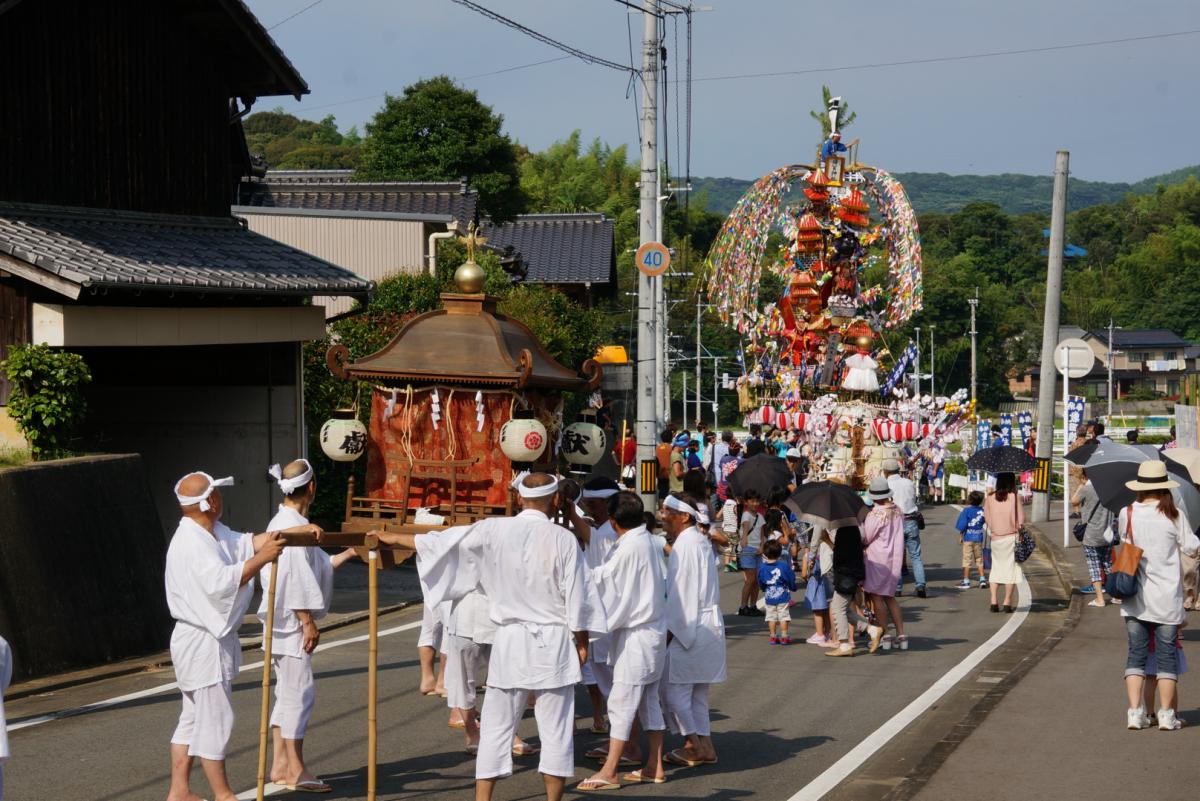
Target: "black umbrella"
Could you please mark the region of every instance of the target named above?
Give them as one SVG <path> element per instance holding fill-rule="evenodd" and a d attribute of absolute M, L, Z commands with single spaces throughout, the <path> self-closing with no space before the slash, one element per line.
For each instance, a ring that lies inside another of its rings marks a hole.
<path fill-rule="evenodd" d="M 1083 444 L 1069 451 L 1065 456 L 1066 460 L 1077 466 L 1083 466 L 1092 455 L 1100 443 L 1094 439 L 1090 439 Z"/>
<path fill-rule="evenodd" d="M 756 491 L 760 498 L 766 500 L 773 492 L 785 491 L 795 479 L 785 460 L 777 456 L 763 453 L 746 459 L 728 476 L 728 483 L 731 495 L 735 497 L 743 497 L 748 490 Z"/>
<path fill-rule="evenodd" d="M 972 455 L 967 462 L 968 469 L 981 471 L 989 473 L 1019 473 L 1036 468 L 1036 459 L 1023 450 L 1015 447 L 1000 445 L 981 449 Z"/>
<path fill-rule="evenodd" d="M 852 489 L 846 485 L 828 481 L 819 481 L 804 483 L 784 502 L 801 520 L 823 528 L 834 529 L 844 526 L 856 526 L 865 518 L 868 508 L 862 498 Z"/>

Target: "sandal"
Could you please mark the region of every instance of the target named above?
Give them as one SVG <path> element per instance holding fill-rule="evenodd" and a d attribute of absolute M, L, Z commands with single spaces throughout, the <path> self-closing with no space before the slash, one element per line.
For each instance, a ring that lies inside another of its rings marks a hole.
<path fill-rule="evenodd" d="M 1086 605 L 1091 607 L 1104 608 L 1107 604 L 1101 599 L 1097 598 L 1097 599 L 1091 601 Z"/>
<path fill-rule="evenodd" d="M 540 752 L 540 748 L 529 744 L 530 743 L 521 742 L 521 743 L 513 745 L 511 752 L 513 756 L 529 756 L 537 754 Z"/>
<path fill-rule="evenodd" d="M 620 789 L 620 783 L 613 783 L 597 777 L 593 777 L 583 781 L 576 785 L 576 789 L 582 791 L 602 791 Z"/>
<path fill-rule="evenodd" d="M 898 649 L 903 651 L 907 651 L 909 646 L 909 641 L 907 635 L 899 635 L 897 639 L 897 645 Z"/>
<path fill-rule="evenodd" d="M 889 634 L 885 634 L 882 638 L 880 642 L 880 648 L 885 651 L 890 651 L 893 646 L 893 637 Z"/>
<path fill-rule="evenodd" d="M 664 761 L 676 766 L 685 767 L 695 767 L 704 764 L 704 760 L 698 759 L 691 759 L 680 748 L 667 753 L 664 757 Z"/>
<path fill-rule="evenodd" d="M 660 784 L 666 782 L 666 776 L 650 777 L 643 775 L 642 769 L 638 769 L 624 774 L 621 777 L 623 781 L 635 783 L 649 783 Z"/>

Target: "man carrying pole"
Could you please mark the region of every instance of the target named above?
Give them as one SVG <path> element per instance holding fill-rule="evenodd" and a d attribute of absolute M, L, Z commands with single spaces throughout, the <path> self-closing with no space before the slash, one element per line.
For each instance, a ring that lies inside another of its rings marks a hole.
<path fill-rule="evenodd" d="M 522 510 L 516 517 L 485 519 L 465 528 L 450 529 L 434 536 L 378 532 L 379 542 L 415 550 L 426 604 L 462 598 L 479 586 L 491 601 L 490 617 L 497 625 L 488 673 L 488 689 L 482 710 L 481 733 L 476 768 L 476 801 L 490 801 L 497 779 L 512 775 L 512 740 L 531 692 L 536 693 L 534 711 L 541 742 L 539 769 L 543 776 L 548 801 L 560 801 L 567 778 L 574 774 L 574 685 L 581 680 L 580 666 L 587 658 L 589 632 L 606 632 L 603 609 L 589 579 L 575 536 L 548 518 L 558 505 L 558 480 L 546 473 L 531 473 L 516 485 Z"/>
<path fill-rule="evenodd" d="M 319 547 L 286 547 L 277 562 L 270 660 L 276 675 L 275 705 L 270 718 L 273 753 L 270 780 L 291 790 L 322 793 L 330 791 L 330 787 L 307 770 L 303 757 L 303 741 L 315 700 L 315 687 L 310 656 L 319 643 L 320 633 L 315 622 L 327 614 L 332 599 L 333 570 L 356 555 L 350 548 L 332 558 Z M 291 529 L 308 525 L 307 513 L 316 491 L 314 472 L 308 460 L 300 459 L 282 467 L 274 465 L 269 471 L 283 493 L 283 500 L 267 528 L 271 530 Z M 265 593 L 257 614 L 266 626 L 268 601 Z M 273 565 L 263 567 L 262 578 L 265 585 L 271 582 Z M 264 628 L 264 651 L 268 639 Z"/>
<path fill-rule="evenodd" d="M 167 801 L 196 801 L 190 790 L 190 772 L 194 758 L 199 757 L 216 801 L 236 801 L 228 782 L 224 763 L 226 746 L 233 726 L 231 683 L 239 668 L 241 653 L 237 632 L 252 597 L 251 578 L 283 551 L 285 533 L 307 534 L 319 537 L 322 530 L 309 524 L 257 535 L 235 533 L 220 522 L 223 505 L 219 487 L 233 485 L 233 478 L 215 479 L 207 473 L 193 472 L 181 478 L 173 488 L 183 514 L 167 552 L 165 584 L 169 610 L 176 621 L 170 646 L 177 682 L 182 694 L 182 711 L 171 741 L 171 782 Z"/>

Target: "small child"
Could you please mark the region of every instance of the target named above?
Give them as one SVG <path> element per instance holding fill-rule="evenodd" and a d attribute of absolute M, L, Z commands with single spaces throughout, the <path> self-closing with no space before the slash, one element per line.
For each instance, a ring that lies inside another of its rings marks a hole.
<path fill-rule="evenodd" d="M 982 492 L 976 490 L 968 494 L 968 506 L 961 511 L 954 528 L 959 531 L 962 548 L 962 563 L 963 575 L 962 582 L 958 585 L 959 589 L 970 589 L 970 571 L 973 564 L 977 567 L 979 575 L 979 588 L 988 588 L 988 583 L 984 571 L 982 551 L 985 531 L 985 519 L 982 507 L 984 496 Z"/>
<path fill-rule="evenodd" d="M 813 616 L 815 632 L 805 642 L 823 647 L 834 647 L 838 645 L 838 641 L 833 635 L 830 606 L 833 593 L 831 577 L 827 569 L 832 561 L 832 550 L 828 543 L 828 535 L 822 531 L 819 538 L 815 542 L 811 540 L 802 561 L 802 575 L 807 581 L 805 600 Z"/>
<path fill-rule="evenodd" d="M 790 645 L 789 627 L 790 621 L 790 593 L 797 589 L 795 573 L 788 561 L 779 559 L 784 551 L 779 539 L 767 541 L 763 548 L 764 558 L 758 569 L 758 583 L 760 588 L 764 590 L 765 616 L 772 645 Z"/>
<path fill-rule="evenodd" d="M 722 532 L 730 544 L 723 550 L 722 559 L 726 572 L 737 572 L 736 558 L 739 535 L 738 527 L 739 519 L 738 505 L 735 499 L 730 498 L 725 500 L 721 510 L 721 522 Z"/>

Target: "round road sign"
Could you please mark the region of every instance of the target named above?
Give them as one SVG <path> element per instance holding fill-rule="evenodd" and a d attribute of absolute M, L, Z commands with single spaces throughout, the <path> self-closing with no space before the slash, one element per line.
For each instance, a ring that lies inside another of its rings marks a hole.
<path fill-rule="evenodd" d="M 635 263 L 640 272 L 651 277 L 662 275 L 669 268 L 671 260 L 670 252 L 661 242 L 648 242 L 641 245 L 635 253 Z"/>
<path fill-rule="evenodd" d="M 1074 379 L 1080 378 L 1090 372 L 1095 362 L 1095 356 L 1091 348 L 1083 339 L 1071 338 L 1058 343 L 1054 352 L 1054 360 L 1057 371 L 1061 373 L 1065 370 L 1069 378 Z"/>

